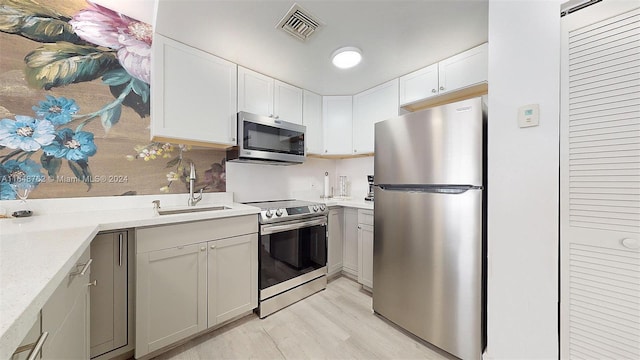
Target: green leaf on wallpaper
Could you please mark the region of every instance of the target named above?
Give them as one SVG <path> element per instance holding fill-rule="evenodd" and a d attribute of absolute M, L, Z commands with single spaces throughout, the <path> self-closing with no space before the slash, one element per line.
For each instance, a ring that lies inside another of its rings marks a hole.
<path fill-rule="evenodd" d="M 52 42 L 64 41 L 76 43 L 83 42 L 75 33 L 71 25 L 67 22 L 58 19 L 29 16 L 23 19 L 23 24 L 20 30 L 20 34 L 30 39 L 41 42 L 54 43 Z"/>
<path fill-rule="evenodd" d="M 104 51 L 92 46 L 79 45 L 66 42 L 58 42 L 53 44 L 46 44 L 29 53 L 25 58 L 26 68 L 26 78 L 30 85 L 48 90 L 55 87 L 86 81 L 90 81 L 100 77 L 118 63 L 115 53 L 108 51 Z"/>
<path fill-rule="evenodd" d="M 121 114 L 122 109 L 122 105 L 119 103 L 112 108 L 108 109 L 101 113 L 101 122 L 103 127 L 105 131 L 109 131 L 111 127 L 119 121 Z"/>
<path fill-rule="evenodd" d="M 71 20 L 68 18 L 63 16 L 52 10 L 42 6 L 35 2 L 27 0 L 0 0 L 0 30 L 12 34 L 19 33 L 27 17 L 39 17 L 55 19 L 65 21 Z"/>
<path fill-rule="evenodd" d="M 127 71 L 122 68 L 116 68 L 105 73 L 102 78 L 103 83 L 112 86 L 124 84 L 132 80 L 132 78 Z"/>
<path fill-rule="evenodd" d="M 53 156 L 46 155 L 46 153 L 43 153 L 40 160 L 42 166 L 47 172 L 49 177 L 56 177 L 61 167 L 62 161 L 60 158 L 56 158 Z"/>
<path fill-rule="evenodd" d="M 70 168 L 74 174 L 76 178 L 84 182 L 88 186 L 87 192 L 91 189 L 92 185 L 91 180 L 92 182 L 92 175 L 87 162 L 82 160 L 74 161 L 68 160 L 68 164 Z"/>
<path fill-rule="evenodd" d="M 171 168 L 177 166 L 180 161 L 180 157 L 177 157 L 167 162 L 166 167 L 167 168 Z"/>
<path fill-rule="evenodd" d="M 0 0 L 0 17 L 5 12 L 22 14 L 24 16 L 36 16 L 53 18 L 67 21 L 71 19 L 57 12 L 50 7 L 44 6 L 37 2 L 32 0 Z"/>
<path fill-rule="evenodd" d="M 149 85 L 146 83 L 138 79 L 133 79 L 132 84 L 132 90 L 142 98 L 143 102 L 143 103 L 147 103 L 149 99 L 150 94 Z"/>

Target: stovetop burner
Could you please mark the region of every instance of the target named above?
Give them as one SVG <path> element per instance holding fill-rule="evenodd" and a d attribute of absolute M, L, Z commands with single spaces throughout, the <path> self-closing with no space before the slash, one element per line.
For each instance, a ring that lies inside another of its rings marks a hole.
<path fill-rule="evenodd" d="M 290 200 L 283 200 L 256 202 L 248 202 L 244 204 L 260 207 L 261 211 L 259 218 L 259 222 L 262 224 L 276 222 L 299 219 L 315 216 L 320 216 L 328 214 L 328 209 L 324 203 L 317 203 L 306 201 L 288 199 Z"/>

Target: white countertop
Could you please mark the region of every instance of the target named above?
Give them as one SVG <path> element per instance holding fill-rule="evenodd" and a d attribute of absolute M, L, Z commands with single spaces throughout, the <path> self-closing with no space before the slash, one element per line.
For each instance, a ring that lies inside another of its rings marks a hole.
<path fill-rule="evenodd" d="M 259 208 L 233 202 L 233 194 L 221 193 L 216 195 L 209 195 L 197 207 L 224 205 L 231 209 L 159 216 L 151 205 L 152 199 L 161 198 L 163 208 L 176 207 L 186 199 L 184 195 L 139 196 L 126 198 L 108 197 L 100 198 L 29 200 L 30 207 L 34 212 L 34 216 L 28 218 L 0 219 L 0 359 L 8 359 L 32 326 L 39 311 L 77 261 L 99 231 L 148 226 L 255 214 L 259 213 Z M 11 214 L 11 207 L 18 206 L 16 202 L 2 201 L 0 206 L 8 206 Z"/>

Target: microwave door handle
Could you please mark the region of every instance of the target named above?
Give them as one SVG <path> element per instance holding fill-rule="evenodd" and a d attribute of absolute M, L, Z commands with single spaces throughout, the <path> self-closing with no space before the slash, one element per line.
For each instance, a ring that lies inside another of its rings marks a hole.
<path fill-rule="evenodd" d="M 326 225 L 326 219 L 318 219 L 300 222 L 290 223 L 283 225 L 266 225 L 261 228 L 261 234 L 266 235 L 281 232 L 298 229 L 311 226 Z"/>

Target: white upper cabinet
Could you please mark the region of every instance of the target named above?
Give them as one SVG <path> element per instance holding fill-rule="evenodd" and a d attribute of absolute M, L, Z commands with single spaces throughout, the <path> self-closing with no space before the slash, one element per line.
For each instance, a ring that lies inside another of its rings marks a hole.
<path fill-rule="evenodd" d="M 442 61 L 438 63 L 439 69 L 439 93 L 441 94 L 453 91 L 482 82 L 487 81 L 488 75 L 488 44 L 486 43 Z"/>
<path fill-rule="evenodd" d="M 320 154 L 324 153 L 323 140 L 322 115 L 322 96 L 306 90 L 304 90 L 303 105 L 303 123 L 306 127 L 305 140 L 307 154 Z"/>
<path fill-rule="evenodd" d="M 400 77 L 399 82 L 399 97 L 400 106 L 418 102 L 437 96 L 455 92 L 487 81 L 488 77 L 488 44 L 486 43 L 434 64 Z"/>
<path fill-rule="evenodd" d="M 210 54 L 183 44 L 158 34 L 154 34 L 152 72 L 153 78 L 151 136 L 156 141 L 172 140 L 178 142 L 183 140 L 210 145 L 232 146 L 236 144 L 237 81 L 236 77 L 237 65 Z"/>
<path fill-rule="evenodd" d="M 438 95 L 438 90 L 439 86 L 438 79 L 438 65 L 437 63 L 403 76 L 399 78 L 399 101 L 401 105 L 424 99 Z"/>
<path fill-rule="evenodd" d="M 260 115 L 268 116 L 292 123 L 302 124 L 303 93 L 302 89 L 293 86 L 259 73 L 242 67 L 238 67 L 238 111 L 244 111 Z"/>
<path fill-rule="evenodd" d="M 324 150 L 323 154 L 328 155 L 343 155 L 352 153 L 352 133 L 353 129 L 352 122 L 352 96 L 323 96 L 323 102 L 322 117 L 324 141 Z"/>
<path fill-rule="evenodd" d="M 353 154 L 368 154 L 374 152 L 374 127 L 375 123 L 397 116 L 399 107 L 398 98 L 398 79 L 395 79 L 353 96 Z"/>
<path fill-rule="evenodd" d="M 244 111 L 256 114 L 268 116 L 272 117 L 274 113 L 273 102 L 274 79 L 264 75 L 242 67 L 238 67 L 238 111 Z"/>
<path fill-rule="evenodd" d="M 301 89 L 275 79 L 274 84 L 274 116 L 281 120 L 298 124 L 303 124 L 303 90 Z"/>

